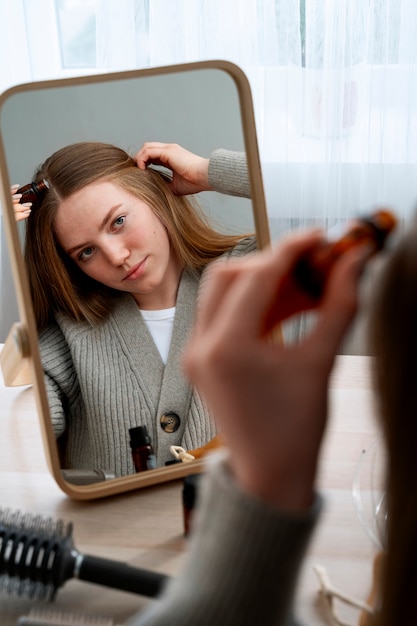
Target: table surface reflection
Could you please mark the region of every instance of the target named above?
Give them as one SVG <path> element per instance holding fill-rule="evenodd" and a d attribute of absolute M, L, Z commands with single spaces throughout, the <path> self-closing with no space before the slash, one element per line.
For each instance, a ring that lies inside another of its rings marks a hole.
<path fill-rule="evenodd" d="M 178 571 L 187 545 L 184 538 L 181 498 L 182 482 L 177 481 L 91 502 L 71 501 L 59 488 L 48 472 L 33 393 L 31 387 L 7 388 L 0 382 L 0 478 L 1 506 L 74 522 L 74 544 L 81 553 L 110 558 L 173 575 Z M 340 356 L 332 377 L 330 400 L 331 418 L 323 446 L 319 483 L 327 502 L 301 573 L 297 602 L 297 611 L 300 619 L 310 626 L 330 624 L 313 567 L 317 563 L 325 567 L 333 584 L 350 594 L 365 599 L 371 581 L 372 561 L 375 549 L 358 519 L 352 496 L 352 482 L 361 452 L 371 446 L 376 439 L 377 428 L 375 423 L 369 366 L 371 358 L 359 356 Z M 107 615 L 119 624 L 146 605 L 149 600 L 138 596 L 70 579 L 58 592 L 53 605 L 55 609 Z M 0 596 L 0 623 L 4 626 L 15 626 L 18 616 L 28 612 L 35 604 L 28 599 L 15 597 L 2 592 Z M 357 622 L 357 615 L 341 606 L 340 614 Z"/>

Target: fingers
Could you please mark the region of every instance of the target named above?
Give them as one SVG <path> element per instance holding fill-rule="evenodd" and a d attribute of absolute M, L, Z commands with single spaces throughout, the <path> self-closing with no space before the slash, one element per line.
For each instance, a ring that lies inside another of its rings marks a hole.
<path fill-rule="evenodd" d="M 274 248 L 254 255 L 250 258 L 218 264 L 212 267 L 203 287 L 197 313 L 197 321 L 190 345 L 195 351 L 187 365 L 187 357 L 185 363 L 190 376 L 193 359 L 216 346 L 234 345 L 238 347 L 242 342 L 261 342 L 265 341 L 264 321 L 272 307 L 279 313 L 280 307 L 289 313 L 294 307 L 287 301 L 295 295 L 298 299 L 298 292 L 280 288 L 291 276 L 297 260 L 310 248 L 321 240 L 321 232 L 315 231 L 291 236 Z M 369 250 L 356 247 L 339 259 L 326 286 L 324 297 L 317 307 L 318 321 L 314 331 L 298 345 L 315 359 L 319 357 L 325 367 L 330 365 L 356 311 L 359 278 L 369 255 Z M 304 310 L 297 304 L 295 312 Z"/>
<path fill-rule="evenodd" d="M 16 222 L 24 220 L 28 218 L 31 212 L 32 203 L 28 202 L 20 204 L 21 197 L 22 199 L 22 194 L 16 194 L 16 190 L 17 191 L 20 185 L 19 184 L 15 184 L 10 187 L 12 197 L 12 201 Z"/>
<path fill-rule="evenodd" d="M 233 294 L 234 304 L 238 321 L 235 327 L 237 333 L 250 334 L 254 337 L 265 335 L 265 319 L 272 308 L 279 308 L 281 304 L 288 317 L 292 314 L 291 303 L 287 302 L 293 296 L 292 292 L 280 294 L 280 287 L 292 273 L 297 260 L 323 238 L 320 231 L 311 231 L 307 233 L 302 232 L 283 239 L 278 245 L 248 261 L 248 267 L 242 267 L 239 278 L 239 282 L 236 286 Z"/>
<path fill-rule="evenodd" d="M 158 142 L 145 142 L 134 158 L 135 161 L 140 169 L 144 170 L 151 163 L 157 165 L 169 165 L 170 157 L 170 152 L 175 144 L 169 144 Z"/>
<path fill-rule="evenodd" d="M 339 258 L 327 282 L 325 292 L 320 307 L 320 318 L 309 340 L 325 344 L 330 353 L 336 351 L 344 337 L 357 311 L 358 304 L 359 282 L 364 269 L 373 252 L 367 245 L 354 247 Z"/>
<path fill-rule="evenodd" d="M 157 165 L 161 165 L 168 168 L 172 171 L 173 178 L 170 186 L 174 193 L 178 195 L 187 195 L 210 190 L 210 186 L 208 180 L 209 159 L 197 155 L 184 148 L 177 144 L 169 144 L 157 142 L 147 142 L 142 147 L 134 158 L 139 168 L 143 170 L 150 164 Z"/>
<path fill-rule="evenodd" d="M 30 216 L 31 212 L 31 209 L 29 208 L 24 208 L 20 211 L 15 211 L 15 216 L 16 222 L 22 221 L 26 219 Z"/>
<path fill-rule="evenodd" d="M 297 259 L 322 237 L 318 231 L 308 233 L 299 233 L 284 240 L 277 246 L 241 260 L 220 263 L 210 269 L 207 281 L 203 286 L 198 309 L 197 322 L 200 329 L 213 328 L 218 324 L 218 331 L 229 335 L 258 337 L 262 335 L 264 320 L 269 309 L 273 306 L 280 282 L 290 273 Z"/>
<path fill-rule="evenodd" d="M 292 277 L 299 258 L 323 239 L 319 231 L 290 236 L 274 247 L 256 254 L 249 258 L 212 265 L 203 290 L 194 331 L 184 356 L 184 364 L 187 374 L 206 399 L 219 425 L 230 454 L 230 465 L 237 480 L 243 488 L 274 505 L 292 510 L 302 510 L 311 502 L 317 465 L 317 458 L 327 414 L 327 387 L 330 368 L 336 353 L 335 348 L 354 312 L 358 279 L 364 260 L 357 250 L 353 250 L 338 262 L 333 274 L 325 288 L 324 298 L 319 302 L 318 310 L 324 320 L 319 331 L 296 344 L 272 343 L 263 331 L 265 316 L 273 305 L 279 313 L 280 300 L 287 311 L 291 310 L 286 301 L 298 293 L 296 285 L 292 291 L 281 286 Z M 257 446 L 253 445 L 253 423 L 257 431 Z"/>

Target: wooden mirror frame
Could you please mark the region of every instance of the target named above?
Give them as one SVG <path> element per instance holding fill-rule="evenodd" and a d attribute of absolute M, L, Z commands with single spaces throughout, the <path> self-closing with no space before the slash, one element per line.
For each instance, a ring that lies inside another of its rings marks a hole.
<path fill-rule="evenodd" d="M 5 230 L 20 319 L 12 328 L 3 351 L 1 365 L 4 377 L 9 379 L 7 384 L 25 384 L 32 380 L 47 462 L 52 475 L 64 493 L 75 500 L 91 500 L 178 479 L 187 475 L 204 471 L 204 458 L 116 478 L 106 481 L 81 486 L 70 483 L 63 478 L 56 439 L 53 430 L 38 343 L 38 336 L 19 234 L 14 215 L 10 192 L 10 184 L 4 143 L 0 127 L 0 198 L 4 216 Z M 216 69 L 227 73 L 235 83 L 239 99 L 243 135 L 251 188 L 251 195 L 258 248 L 264 247 L 270 243 L 269 230 L 259 156 L 251 90 L 246 76 L 238 66 L 226 61 L 204 61 L 149 69 L 30 83 L 11 88 L 0 96 L 0 110 L 11 96 L 17 93 L 54 87 L 89 84 L 207 69 Z"/>

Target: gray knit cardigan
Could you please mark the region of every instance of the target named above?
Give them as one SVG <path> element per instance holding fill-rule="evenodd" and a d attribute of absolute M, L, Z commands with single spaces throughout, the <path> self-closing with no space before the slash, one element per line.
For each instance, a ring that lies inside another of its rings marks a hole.
<path fill-rule="evenodd" d="M 216 435 L 216 427 L 199 394 L 193 391 L 182 373 L 181 358 L 188 335 L 193 323 L 196 299 L 201 278 L 184 270 L 179 286 L 172 339 L 166 366 L 162 360 L 135 301 L 129 294 L 121 294 L 116 305 L 105 321 L 92 327 L 89 323 L 79 323 L 61 315 L 40 335 L 40 350 L 54 431 L 57 436 L 64 468 L 102 469 L 117 476 L 135 473 L 129 445 L 129 429 L 139 425 L 146 425 L 152 440 L 159 467 L 171 459 L 170 446 L 180 445 L 189 450 L 203 445 Z M 218 150 L 210 157 L 209 182 L 212 187 L 231 194 L 248 196 L 249 187 L 244 154 Z M 161 416 L 172 411 L 180 417 L 180 427 L 174 433 L 164 432 L 160 422 Z M 255 237 L 247 237 L 228 256 L 241 256 L 256 249 Z"/>

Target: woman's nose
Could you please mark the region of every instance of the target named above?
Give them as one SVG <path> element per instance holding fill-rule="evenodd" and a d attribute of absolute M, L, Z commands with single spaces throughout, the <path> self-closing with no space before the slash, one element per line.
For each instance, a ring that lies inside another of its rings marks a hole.
<path fill-rule="evenodd" d="M 112 265 L 117 266 L 123 265 L 130 256 L 130 250 L 121 242 L 117 242 L 117 243 L 113 241 L 106 247 L 105 254 L 108 260 Z"/>

